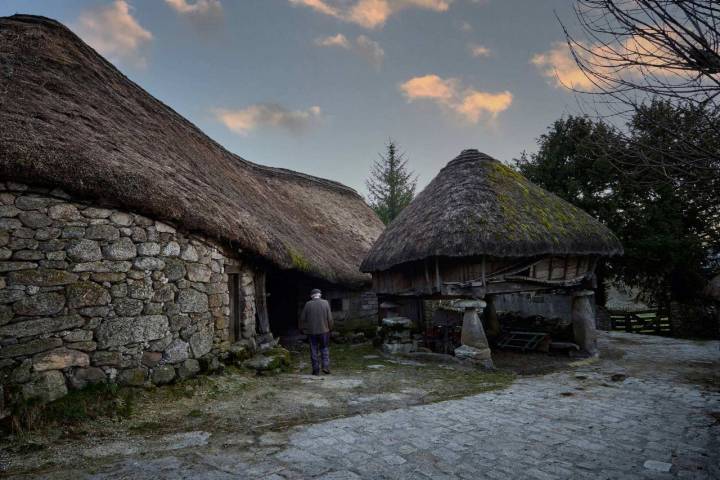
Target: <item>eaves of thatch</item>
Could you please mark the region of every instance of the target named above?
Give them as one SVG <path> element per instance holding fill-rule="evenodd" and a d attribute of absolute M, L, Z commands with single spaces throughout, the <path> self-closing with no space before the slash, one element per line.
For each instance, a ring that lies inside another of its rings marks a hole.
<path fill-rule="evenodd" d="M 476 150 L 464 150 L 459 156 L 447 164 L 422 192 L 411 202 L 380 236 L 361 265 L 361 270 L 366 272 L 383 271 L 400 264 L 432 257 L 477 257 L 483 255 L 498 257 L 532 257 L 542 255 L 597 255 L 608 256 L 622 253 L 622 247 L 618 239 L 608 228 L 585 212 L 531 182 L 508 166 Z"/>
<path fill-rule="evenodd" d="M 82 198 L 135 211 L 211 237 L 227 245 L 286 269 L 295 269 L 336 284 L 361 285 L 370 279 L 357 268 L 384 226 L 355 191 L 338 183 L 287 170 L 256 165 L 225 150 L 183 117 L 136 85 L 65 27 L 55 21 L 41 17 L 18 15 L 0 19 L 0 179 L 57 187 Z"/>

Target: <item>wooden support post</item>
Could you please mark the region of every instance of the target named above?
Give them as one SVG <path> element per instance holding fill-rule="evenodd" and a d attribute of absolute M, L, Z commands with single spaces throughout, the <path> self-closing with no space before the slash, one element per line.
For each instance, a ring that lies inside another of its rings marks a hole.
<path fill-rule="evenodd" d="M 485 300 L 487 304 L 485 310 L 485 317 L 487 329 L 487 337 L 491 339 L 495 339 L 500 336 L 501 328 L 497 315 L 494 296 L 487 296 Z"/>
<path fill-rule="evenodd" d="M 255 273 L 254 283 L 255 285 L 255 295 L 256 309 L 258 321 L 258 333 L 262 335 L 269 334 L 270 332 L 269 319 L 267 308 L 266 281 L 266 272 L 261 270 Z"/>

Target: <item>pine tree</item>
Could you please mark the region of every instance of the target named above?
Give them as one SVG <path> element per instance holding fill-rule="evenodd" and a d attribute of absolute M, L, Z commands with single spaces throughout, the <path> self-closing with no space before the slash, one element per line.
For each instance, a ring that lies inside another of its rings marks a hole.
<path fill-rule="evenodd" d="M 386 148 L 386 155 L 379 154 L 379 159 L 375 161 L 369 178 L 366 182 L 369 193 L 370 205 L 383 222 L 387 225 L 411 202 L 414 196 L 416 185 L 416 179 L 407 168 L 407 161 L 403 153 L 399 153 L 396 143 L 390 138 Z"/>

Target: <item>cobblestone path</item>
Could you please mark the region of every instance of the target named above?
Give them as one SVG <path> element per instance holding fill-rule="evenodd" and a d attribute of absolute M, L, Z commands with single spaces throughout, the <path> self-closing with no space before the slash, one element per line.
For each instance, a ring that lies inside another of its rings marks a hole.
<path fill-rule="evenodd" d="M 341 419 L 292 429 L 287 437 L 266 435 L 250 448 L 211 445 L 151 457 L 133 456 L 91 472 L 64 472 L 51 478 L 134 479 L 217 479 L 258 478 L 275 480 L 308 478 L 333 479 L 555 479 L 609 479 L 720 478 L 720 393 L 705 387 L 706 378 L 696 372 L 718 373 L 718 342 L 697 342 L 624 334 L 609 334 L 601 338 L 608 355 L 601 362 L 550 375 L 521 378 L 509 389 L 440 403 Z M 623 357 L 612 361 L 614 349 L 626 352 Z"/>

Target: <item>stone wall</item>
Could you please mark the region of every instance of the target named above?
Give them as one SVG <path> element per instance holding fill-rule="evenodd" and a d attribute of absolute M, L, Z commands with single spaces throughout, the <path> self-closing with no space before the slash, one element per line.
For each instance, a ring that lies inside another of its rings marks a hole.
<path fill-rule="evenodd" d="M 378 303 L 377 296 L 374 292 L 370 291 L 332 290 L 327 290 L 323 292 L 323 297 L 330 302 L 342 302 L 342 309 L 332 311 L 335 325 L 335 329 L 341 332 L 359 330 L 370 330 L 378 327 Z M 303 300 L 302 305 L 306 302 Z"/>
<path fill-rule="evenodd" d="M 0 380 L 4 388 L 5 401 L 13 402 L 20 398 L 50 400 L 63 396 L 68 389 L 108 380 L 128 385 L 162 384 L 192 376 L 228 348 L 230 342 L 228 269 L 240 276 L 240 321 L 237 334 L 250 339 L 255 335 L 253 270 L 210 241 L 185 234 L 166 224 L 136 214 L 84 204 L 60 192 L 0 183 Z"/>

